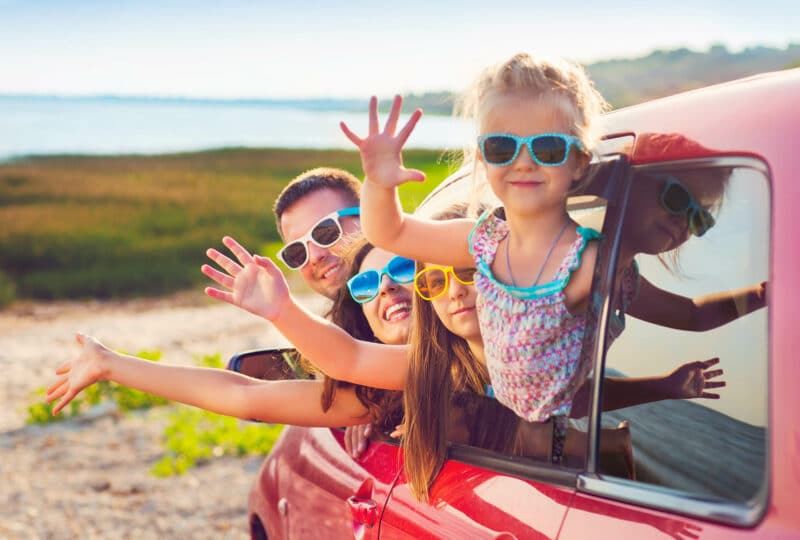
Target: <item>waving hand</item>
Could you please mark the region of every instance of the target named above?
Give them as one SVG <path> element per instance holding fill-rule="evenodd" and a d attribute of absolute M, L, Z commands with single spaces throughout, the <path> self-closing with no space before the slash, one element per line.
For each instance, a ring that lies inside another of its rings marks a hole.
<path fill-rule="evenodd" d="M 112 352 L 93 337 L 78 333 L 75 340 L 82 347 L 81 352 L 76 359 L 65 362 L 58 367 L 56 371 L 57 378 L 48 388 L 46 394 L 46 402 L 52 402 L 58 399 L 58 403 L 53 407 L 52 414 L 56 414 L 68 404 L 85 388 L 103 379 L 104 375 L 102 364 L 104 356 Z"/>
<path fill-rule="evenodd" d="M 422 113 L 420 109 L 415 110 L 403 128 L 396 134 L 397 125 L 402 104 L 402 96 L 395 96 L 384 130 L 380 131 L 377 108 L 377 99 L 374 95 L 370 100 L 369 107 L 369 132 L 366 138 L 361 138 L 351 131 L 345 123 L 341 121 L 340 126 L 345 135 L 358 147 L 361 155 L 363 169 L 367 180 L 375 182 L 382 186 L 389 188 L 411 181 L 424 182 L 425 176 L 421 170 L 407 169 L 403 166 L 401 150 L 414 128 Z"/>
<path fill-rule="evenodd" d="M 238 263 L 213 248 L 207 251 L 207 256 L 225 270 L 225 273 L 209 265 L 203 265 L 201 269 L 203 273 L 227 290 L 207 287 L 204 292 L 209 296 L 234 305 L 268 320 L 274 320 L 279 314 L 289 298 L 288 286 L 282 273 L 270 259 L 251 254 L 234 239 L 226 236 L 222 241 L 236 256 Z"/>

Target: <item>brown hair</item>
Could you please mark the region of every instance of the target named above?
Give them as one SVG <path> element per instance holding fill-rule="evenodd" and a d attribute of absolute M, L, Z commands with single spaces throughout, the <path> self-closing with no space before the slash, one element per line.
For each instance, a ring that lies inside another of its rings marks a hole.
<path fill-rule="evenodd" d="M 457 392 L 467 391 L 482 394 L 489 379 L 486 367 L 475 359 L 466 341 L 448 330 L 434 311 L 431 302 L 424 301 L 415 293 L 413 303 L 413 324 L 411 330 L 409 368 L 403 399 L 405 411 L 403 444 L 405 448 L 404 468 L 411 492 L 418 500 L 428 500 L 428 490 L 444 463 L 447 452 L 449 413 L 452 399 Z M 467 204 L 457 204 L 436 215 L 434 219 L 443 220 L 467 216 Z"/>
<path fill-rule="evenodd" d="M 279 233 L 283 235 L 280 223 L 281 216 L 287 209 L 306 196 L 321 189 L 331 189 L 342 194 L 351 206 L 359 206 L 361 184 L 357 178 L 349 172 L 341 169 L 326 167 L 320 167 L 303 172 L 288 183 L 277 197 L 273 208 Z"/>
<path fill-rule="evenodd" d="M 370 419 L 383 430 L 392 430 L 402 419 L 402 403 L 401 392 L 388 391 L 341 381 L 325 376 L 321 401 L 323 411 L 327 411 L 333 403 L 337 389 L 352 387 L 359 401 L 369 410 Z M 362 306 L 353 300 L 346 285 L 337 291 L 330 309 L 326 315 L 334 323 L 356 339 L 366 341 L 380 343 L 380 340 L 376 338 L 364 314 Z M 347 246 L 343 260 L 348 269 L 348 279 L 358 273 L 364 259 L 374 246 L 366 241 L 361 235 L 355 235 L 344 240 Z M 307 367 L 309 362 L 304 362 Z"/>

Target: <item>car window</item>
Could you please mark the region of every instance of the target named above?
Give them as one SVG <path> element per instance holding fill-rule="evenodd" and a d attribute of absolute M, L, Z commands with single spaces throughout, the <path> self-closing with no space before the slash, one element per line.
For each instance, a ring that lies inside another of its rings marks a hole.
<path fill-rule="evenodd" d="M 768 335 L 768 312 L 764 298 L 769 271 L 770 198 L 766 169 L 756 160 L 729 158 L 691 161 L 664 166 L 633 167 L 626 210 L 618 243 L 619 256 L 606 335 L 605 377 L 601 381 L 603 407 L 616 409 L 602 412 L 597 471 L 606 478 L 623 477 L 655 492 L 687 494 L 700 500 L 727 503 L 752 503 L 763 489 L 766 478 Z M 629 443 L 633 471 L 603 458 L 602 449 Z M 639 378 L 640 387 L 623 386 Z"/>

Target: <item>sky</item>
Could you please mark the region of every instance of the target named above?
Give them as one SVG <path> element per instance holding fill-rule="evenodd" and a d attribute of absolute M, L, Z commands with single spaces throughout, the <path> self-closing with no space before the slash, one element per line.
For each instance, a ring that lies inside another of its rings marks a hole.
<path fill-rule="evenodd" d="M 677 0 L 659 3 L 629 0 L 610 3 L 567 0 L 505 0 L 501 2 L 462 0 L 331 1 L 171 0 L 61 0 L 0 0 L 0 94 L 129 95 L 229 98 L 291 98 L 388 96 L 398 93 L 464 89 L 482 67 L 507 58 L 518 51 L 561 56 L 585 63 L 606 59 L 642 56 L 656 49 L 688 48 L 704 52 L 711 44 L 724 44 L 731 52 L 758 45 L 784 48 L 789 43 L 800 43 L 800 3 L 796 0 L 759 1 L 719 0 L 704 2 Z"/>

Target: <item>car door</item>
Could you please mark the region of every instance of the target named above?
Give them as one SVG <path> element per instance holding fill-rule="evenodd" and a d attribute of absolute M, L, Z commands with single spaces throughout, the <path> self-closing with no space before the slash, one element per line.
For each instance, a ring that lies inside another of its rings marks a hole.
<path fill-rule="evenodd" d="M 387 444 L 375 439 L 359 458 L 354 460 L 344 449 L 344 429 L 286 426 L 263 463 L 250 491 L 248 506 L 251 535 L 254 539 L 323 538 L 353 538 L 365 539 L 378 537 L 379 519 L 392 485 L 398 475 L 401 465 L 396 444 Z M 308 378 L 293 349 L 272 349 L 242 352 L 230 359 L 227 368 L 253 377 L 272 381 Z M 373 438 L 389 440 L 385 434 L 375 433 Z"/>
<path fill-rule="evenodd" d="M 379 521 L 391 487 L 400 471 L 397 445 L 373 442 L 359 459 L 355 460 L 344 450 L 343 430 L 331 428 L 305 428 L 287 425 L 262 466 L 250 495 L 249 508 L 259 513 L 267 538 L 354 538 L 363 539 L 378 538 Z"/>
<path fill-rule="evenodd" d="M 432 487 L 430 504 L 417 501 L 412 495 L 402 474 L 392 491 L 391 498 L 383 514 L 380 538 L 388 539 L 506 538 L 533 538 L 550 539 L 556 537 L 572 497 L 575 473 L 549 470 L 543 463 L 538 468 L 531 463 L 519 463 L 510 456 L 469 447 L 452 447 L 449 459 Z"/>
<path fill-rule="evenodd" d="M 562 539 L 597 538 L 752 538 L 752 528 L 766 512 L 768 487 L 767 463 L 768 411 L 769 307 L 765 305 L 765 285 L 770 275 L 770 206 L 769 171 L 764 162 L 746 155 L 716 154 L 697 145 L 691 158 L 654 160 L 632 166 L 625 197 L 627 206 L 618 235 L 611 240 L 617 254 L 635 251 L 637 298 L 624 316 L 624 330 L 613 344 L 611 332 L 604 334 L 606 355 L 597 368 L 608 377 L 641 378 L 664 376 L 686 383 L 683 396 L 649 396 L 645 403 L 633 404 L 641 398 L 614 396 L 629 406 L 603 413 L 597 402 L 587 430 L 600 434 L 589 452 L 594 456 L 605 438 L 600 428 L 629 422 L 636 477 L 622 478 L 597 458 L 587 459 L 587 471 L 579 475 L 577 492 L 558 538 Z M 663 306 L 672 303 L 675 297 L 692 298 L 695 305 L 706 305 L 726 294 L 736 298 L 724 305 L 724 314 L 690 309 L 696 318 L 670 321 Z M 595 395 L 606 398 L 616 390 L 605 377 L 596 380 Z M 614 303 L 603 315 L 609 328 L 616 307 Z M 685 205 L 674 207 L 676 194 L 669 190 L 680 190 Z M 637 313 L 663 321 L 635 319 Z M 674 146 L 681 136 L 673 133 L 668 138 Z M 623 287 L 620 279 L 611 281 L 612 286 Z M 649 249 L 630 247 L 639 242 Z M 700 370 L 695 363 L 707 363 Z"/>
<path fill-rule="evenodd" d="M 694 334 L 631 321 L 623 336 L 609 348 L 604 369 L 633 376 L 685 359 L 687 354 L 699 359 L 718 357 L 727 386 L 713 390 L 720 398 L 651 403 L 598 415 L 596 402 L 590 429 L 619 418 L 630 418 L 637 473 L 636 481 L 622 480 L 596 464 L 591 450 L 586 473 L 580 476 L 574 505 L 568 512 L 560 538 L 800 538 L 800 515 L 797 511 L 800 492 L 800 393 L 797 389 L 800 334 L 797 330 L 800 264 L 797 238 L 800 191 L 797 187 L 798 153 L 796 148 L 800 70 L 794 69 L 761 75 L 676 96 L 616 112 L 605 119 L 609 130 L 641 139 L 645 133 L 684 134 L 705 147 L 705 153 L 686 145 L 670 145 L 655 152 L 631 152 L 635 167 L 674 170 L 678 178 L 682 168 L 730 168 L 723 204 L 716 210 L 714 228 L 680 248 L 680 273 L 666 272 L 661 260 L 641 260 L 642 275 L 661 287 L 689 297 L 739 286 L 750 287 L 762 280 L 765 306 L 753 312 L 741 296 L 734 306 L 741 316 L 725 326 Z"/>

